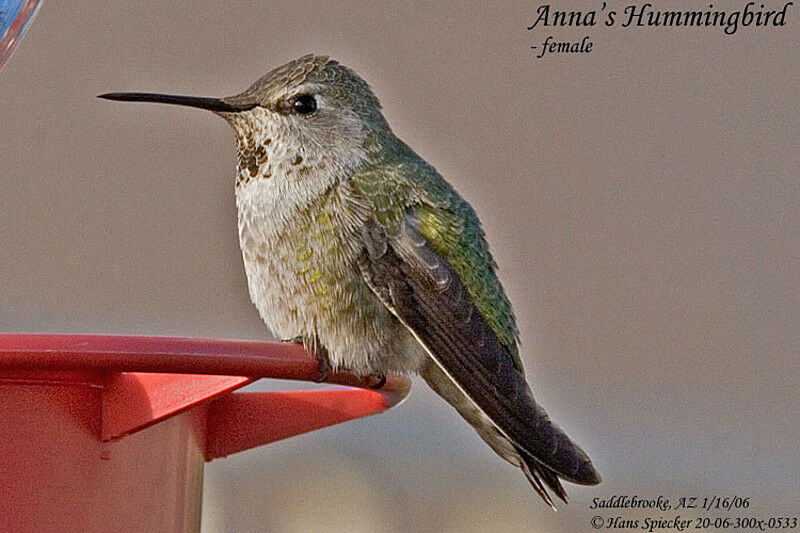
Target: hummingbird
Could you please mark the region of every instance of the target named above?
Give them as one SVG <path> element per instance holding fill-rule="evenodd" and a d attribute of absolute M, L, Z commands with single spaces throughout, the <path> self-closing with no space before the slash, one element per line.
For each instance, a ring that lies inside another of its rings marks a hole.
<path fill-rule="evenodd" d="M 370 86 L 351 69 L 325 55 L 307 55 L 268 72 L 245 91 L 232 97 L 212 98 L 143 93 L 110 93 L 99 96 L 110 100 L 174 104 L 205 109 L 223 118 L 235 132 L 238 159 L 235 188 L 239 239 L 250 296 L 264 322 L 277 338 L 302 342 L 318 355 L 322 380 L 330 369 L 345 369 L 360 376 L 379 377 L 387 373 L 418 374 L 467 421 L 498 455 L 521 470 L 542 500 L 555 509 L 549 490 L 565 502 L 567 497 L 560 479 L 591 486 L 601 481 L 588 455 L 557 426 L 535 400 L 526 379 L 519 350 L 519 333 L 512 307 L 497 275 L 497 269 L 476 212 L 439 173 L 393 133 Z"/>

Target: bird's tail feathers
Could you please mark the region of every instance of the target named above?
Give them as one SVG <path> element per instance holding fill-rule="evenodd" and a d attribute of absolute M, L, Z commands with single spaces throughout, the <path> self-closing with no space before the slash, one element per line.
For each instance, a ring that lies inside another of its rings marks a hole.
<path fill-rule="evenodd" d="M 531 485 L 543 500 L 554 510 L 556 510 L 553 500 L 545 488 L 545 485 L 557 496 L 565 503 L 568 503 L 567 494 L 561 483 L 557 474 L 537 461 L 522 450 L 518 450 L 522 462 L 521 467 Z"/>

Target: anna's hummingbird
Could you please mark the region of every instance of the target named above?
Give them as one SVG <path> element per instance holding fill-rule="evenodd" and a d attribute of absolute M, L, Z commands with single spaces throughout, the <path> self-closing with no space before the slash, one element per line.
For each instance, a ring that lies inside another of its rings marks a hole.
<path fill-rule="evenodd" d="M 518 332 L 512 308 L 500 283 L 478 218 L 469 204 L 433 168 L 393 134 L 369 85 L 350 69 L 325 56 L 307 55 L 269 72 L 240 95 L 219 99 L 139 93 L 114 93 L 100 96 L 112 100 L 160 102 L 208 109 L 230 123 L 236 135 L 238 154 L 236 189 L 239 237 L 251 298 L 272 333 L 280 339 L 298 339 L 315 348 L 324 363 L 362 375 L 381 376 L 388 372 L 417 373 L 462 415 L 503 459 L 521 468 L 538 494 L 553 507 L 545 485 L 566 502 L 566 495 L 559 478 L 589 486 L 601 481 L 589 458 L 536 404 L 526 380 L 518 348 Z"/>

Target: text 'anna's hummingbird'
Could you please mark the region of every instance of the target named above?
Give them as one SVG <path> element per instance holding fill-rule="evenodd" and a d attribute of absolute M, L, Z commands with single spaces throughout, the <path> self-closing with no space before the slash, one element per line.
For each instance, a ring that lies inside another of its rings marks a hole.
<path fill-rule="evenodd" d="M 218 99 L 138 93 L 115 93 L 100 96 L 112 100 L 159 102 L 205 108 L 225 119 L 235 130 L 238 152 L 236 191 L 239 237 L 251 299 L 275 337 L 300 340 L 313 347 L 332 368 L 344 368 L 360 375 L 384 375 L 388 372 L 419 373 L 438 394 L 451 403 L 501 457 L 522 469 L 540 497 L 553 506 L 545 485 L 566 502 L 566 495 L 559 478 L 584 485 L 601 481 L 588 456 L 536 404 L 526 380 L 518 350 L 518 332 L 512 308 L 497 277 L 496 269 L 477 216 L 469 204 L 429 165 L 393 134 L 370 87 L 352 70 L 325 56 L 308 55 L 269 72 L 240 95 Z"/>

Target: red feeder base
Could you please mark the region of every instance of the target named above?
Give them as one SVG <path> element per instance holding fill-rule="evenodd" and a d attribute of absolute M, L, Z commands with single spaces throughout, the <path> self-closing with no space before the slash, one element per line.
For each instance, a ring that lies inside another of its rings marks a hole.
<path fill-rule="evenodd" d="M 169 338 L 0 334 L 0 531 L 116 532 L 199 531 L 204 462 L 291 436 L 382 411 L 402 401 L 411 386 L 405 377 L 391 376 L 379 391 L 353 387 L 289 392 L 231 392 L 261 377 L 312 381 L 318 374 L 317 362 L 298 345 L 268 342 Z M 349 374 L 332 374 L 328 382 L 358 387 L 367 385 Z"/>

